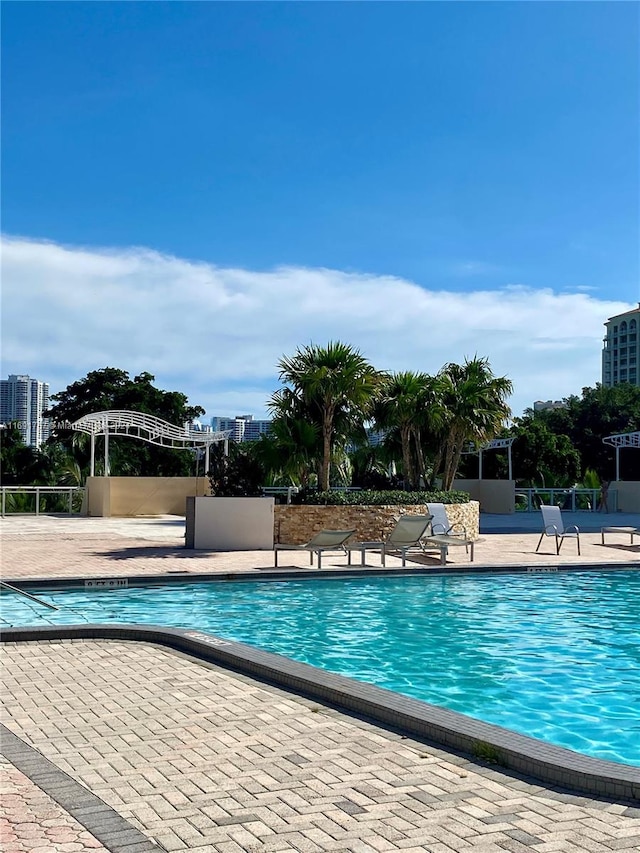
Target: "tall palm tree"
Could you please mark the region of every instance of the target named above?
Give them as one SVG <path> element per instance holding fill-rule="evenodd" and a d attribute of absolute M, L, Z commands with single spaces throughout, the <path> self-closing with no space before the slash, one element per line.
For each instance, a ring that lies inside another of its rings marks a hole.
<path fill-rule="evenodd" d="M 362 424 L 369 412 L 373 396 L 380 383 L 380 375 L 359 351 L 348 345 L 337 341 L 331 342 L 325 347 L 310 345 L 298 350 L 292 357 L 283 357 L 278 364 L 280 380 L 288 387 L 285 391 L 297 400 L 319 426 L 322 440 L 322 459 L 319 485 L 322 490 L 329 489 L 331 460 L 337 424 L 344 431 Z"/>
<path fill-rule="evenodd" d="M 513 384 L 508 378 L 494 376 L 487 359 L 476 356 L 462 365 L 451 363 L 442 368 L 439 375 L 442 396 L 441 400 L 443 421 L 446 432 L 443 444 L 444 468 L 443 489 L 451 490 L 464 447 L 469 442 L 484 443 L 494 438 L 500 431 L 511 413 L 506 401 L 513 389 Z"/>
<path fill-rule="evenodd" d="M 397 432 L 401 444 L 404 482 L 411 488 L 417 488 L 420 474 L 424 473 L 421 465 L 420 428 L 424 418 L 425 391 L 428 377 L 422 373 L 407 371 L 391 374 L 384 383 L 381 388 L 373 408 L 374 419 L 377 427 L 390 432 Z M 412 443 L 415 452 L 412 453 Z"/>

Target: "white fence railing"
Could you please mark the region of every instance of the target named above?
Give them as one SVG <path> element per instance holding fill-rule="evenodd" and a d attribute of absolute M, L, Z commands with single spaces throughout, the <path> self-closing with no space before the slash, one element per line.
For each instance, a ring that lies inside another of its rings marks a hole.
<path fill-rule="evenodd" d="M 85 492 L 84 487 L 70 486 L 27 486 L 15 485 L 0 487 L 1 516 L 12 514 L 32 514 L 37 516 L 44 513 L 80 514 Z M 51 495 L 62 499 L 55 502 L 55 508 L 51 508 L 53 502 L 49 499 Z M 27 496 L 27 501 L 17 501 L 13 496 Z"/>
<path fill-rule="evenodd" d="M 556 505 L 569 512 L 584 511 L 597 512 L 601 497 L 601 489 L 571 488 L 516 488 L 516 511 L 536 512 L 541 504 L 550 505 Z M 607 512 L 617 512 L 617 493 L 613 490 L 609 490 L 607 497 Z"/>

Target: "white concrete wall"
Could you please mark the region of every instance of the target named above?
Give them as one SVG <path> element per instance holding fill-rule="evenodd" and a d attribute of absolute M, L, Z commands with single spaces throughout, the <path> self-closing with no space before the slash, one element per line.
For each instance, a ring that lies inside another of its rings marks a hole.
<path fill-rule="evenodd" d="M 188 498 L 187 505 L 186 530 L 186 547 L 201 550 L 272 550 L 274 543 L 274 497 L 208 497 Z"/>
<path fill-rule="evenodd" d="M 613 481 L 609 487 L 609 495 L 613 492 L 617 492 L 617 510 L 623 512 L 640 513 L 640 482 L 636 481 Z M 611 506 L 611 501 L 609 498 L 609 505 Z"/>

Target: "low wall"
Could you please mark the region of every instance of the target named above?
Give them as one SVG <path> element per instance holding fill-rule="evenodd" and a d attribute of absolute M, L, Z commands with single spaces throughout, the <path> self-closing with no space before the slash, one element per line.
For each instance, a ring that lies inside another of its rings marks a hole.
<path fill-rule="evenodd" d="M 515 480 L 485 480 L 455 479 L 453 487 L 457 490 L 468 492 L 473 500 L 479 502 L 483 512 L 499 514 L 515 514 Z"/>
<path fill-rule="evenodd" d="M 274 543 L 274 497 L 215 497 L 207 496 L 202 498 L 190 497 L 186 498 L 186 524 L 185 547 L 194 549 L 228 551 L 272 550 Z"/>
<path fill-rule="evenodd" d="M 203 496 L 209 493 L 209 483 L 206 478 L 184 477 L 89 477 L 86 484 L 87 504 L 87 515 L 95 517 L 121 517 L 163 515 L 185 515 L 186 500 L 187 496 Z"/>
<path fill-rule="evenodd" d="M 609 487 L 609 493 L 613 492 L 617 492 L 617 510 L 621 512 L 636 513 L 640 513 L 640 482 L 636 481 L 613 481 Z M 609 498 L 609 505 L 611 506 L 612 502 Z"/>
<path fill-rule="evenodd" d="M 275 528 L 275 541 L 282 544 L 302 544 L 308 541 L 322 529 L 355 529 L 355 538 L 361 541 L 377 541 L 387 535 L 394 526 L 398 516 L 402 514 L 423 514 L 427 511 L 424 504 L 415 505 L 373 506 L 341 506 L 289 505 L 283 504 L 275 506 L 274 522 Z M 453 504 L 445 506 L 450 524 L 460 524 L 464 526 L 470 538 L 477 539 L 479 527 L 479 505 L 475 500 L 465 504 Z"/>

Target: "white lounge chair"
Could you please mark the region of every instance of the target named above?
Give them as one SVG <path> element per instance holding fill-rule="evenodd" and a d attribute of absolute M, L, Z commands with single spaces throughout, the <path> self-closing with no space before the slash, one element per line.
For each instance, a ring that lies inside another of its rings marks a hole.
<path fill-rule="evenodd" d="M 334 552 L 338 551 L 347 554 L 346 541 L 355 533 L 355 529 L 347 530 L 328 530 L 326 529 L 319 532 L 306 543 L 298 545 L 278 544 L 274 545 L 274 566 L 278 567 L 278 552 L 282 550 L 297 551 L 305 550 L 309 552 L 310 556 L 310 564 L 313 565 L 313 553 L 317 554 L 318 564 L 318 569 L 321 569 L 321 557 L 323 552 Z"/>
<path fill-rule="evenodd" d="M 464 546 L 467 553 L 470 553 L 470 562 L 474 562 L 474 541 L 467 536 L 467 531 L 463 524 L 458 523 L 451 525 L 448 518 L 444 503 L 428 503 L 427 507 L 428 511 L 433 517 L 430 534 L 424 540 L 426 545 L 445 546 Z"/>
<path fill-rule="evenodd" d="M 572 525 L 568 528 L 565 528 L 562 518 L 561 510 L 558 506 L 546 505 L 540 507 L 543 519 L 543 528 L 536 549 L 537 553 L 544 537 L 549 536 L 555 537 L 556 549 L 556 554 L 559 555 L 563 542 L 564 538 L 575 538 L 577 543 L 577 554 L 581 554 L 580 548 L 579 529 L 576 525 Z"/>

